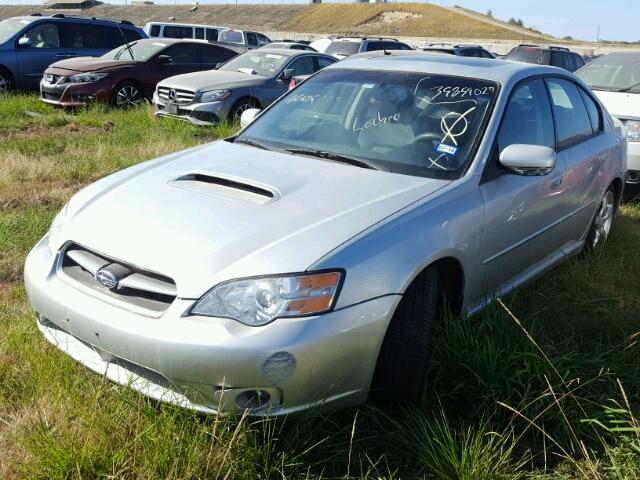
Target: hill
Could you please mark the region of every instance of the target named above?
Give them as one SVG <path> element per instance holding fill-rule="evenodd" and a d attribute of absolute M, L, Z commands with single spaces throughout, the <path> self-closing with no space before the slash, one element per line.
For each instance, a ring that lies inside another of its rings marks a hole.
<path fill-rule="evenodd" d="M 520 29 L 454 8 L 447 8 L 429 4 L 389 3 L 385 4 L 346 4 L 294 5 L 276 4 L 246 5 L 199 5 L 196 11 L 191 11 L 192 5 L 99 5 L 83 11 L 65 11 L 64 13 L 129 20 L 138 25 L 151 21 L 164 21 L 187 22 L 221 25 L 253 29 L 269 32 L 275 31 L 363 35 L 391 35 L 395 36 L 522 40 L 532 41 L 551 38 L 524 29 Z M 0 19 L 36 11 L 46 14 L 57 12 L 38 5 L 23 5 L 19 6 L 0 6 Z"/>

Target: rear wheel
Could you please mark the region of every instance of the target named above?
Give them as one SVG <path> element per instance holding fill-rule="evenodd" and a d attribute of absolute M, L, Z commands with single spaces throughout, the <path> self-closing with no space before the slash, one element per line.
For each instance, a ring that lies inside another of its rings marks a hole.
<path fill-rule="evenodd" d="M 617 209 L 615 188 L 612 184 L 604 194 L 599 202 L 596 214 L 586 239 L 586 247 L 587 251 L 593 251 L 601 247 L 606 241 L 610 233 L 613 220 Z"/>
<path fill-rule="evenodd" d="M 116 86 L 113 91 L 112 100 L 113 105 L 120 108 L 129 108 L 134 107 L 144 102 L 144 96 L 139 86 L 132 82 L 125 82 Z"/>
<path fill-rule="evenodd" d="M 373 397 L 385 401 L 399 400 L 418 404 L 422 396 L 431 355 L 433 330 L 440 318 L 443 296 L 442 286 L 439 274 L 435 267 L 428 267 L 413 282 L 403 296 L 393 316 L 384 339 L 378 359 L 371 391 Z"/>

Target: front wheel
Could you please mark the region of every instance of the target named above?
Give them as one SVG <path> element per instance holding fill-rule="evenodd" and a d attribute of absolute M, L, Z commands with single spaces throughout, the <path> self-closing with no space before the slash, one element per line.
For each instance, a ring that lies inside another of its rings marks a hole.
<path fill-rule="evenodd" d="M 248 98 L 246 99 L 241 99 L 232 107 L 230 117 L 230 121 L 240 121 L 243 112 L 250 109 L 258 108 L 256 102 Z"/>
<path fill-rule="evenodd" d="M 132 82 L 125 82 L 115 86 L 112 96 L 112 101 L 113 105 L 119 108 L 129 108 L 137 106 L 144 102 L 144 97 L 140 88 L 138 85 Z"/>
<path fill-rule="evenodd" d="M 417 277 L 406 291 L 395 312 L 385 335 L 377 363 L 371 390 L 372 396 L 383 401 L 398 400 L 418 404 L 423 394 L 431 354 L 433 329 L 440 319 L 443 295 L 440 277 L 436 268 L 428 267 Z"/>
<path fill-rule="evenodd" d="M 592 224 L 586 239 L 586 247 L 587 251 L 594 251 L 602 246 L 606 241 L 610 233 L 614 216 L 617 210 L 615 189 L 612 184 L 603 195 L 598 205 L 595 217 Z"/>
<path fill-rule="evenodd" d="M 11 90 L 11 81 L 8 75 L 1 71 L 0 72 L 0 94 L 6 94 L 10 92 Z"/>

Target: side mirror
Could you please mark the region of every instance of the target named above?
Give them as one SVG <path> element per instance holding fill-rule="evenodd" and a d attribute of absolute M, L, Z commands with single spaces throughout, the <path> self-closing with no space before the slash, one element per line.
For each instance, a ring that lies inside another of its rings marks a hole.
<path fill-rule="evenodd" d="M 32 46 L 32 42 L 31 38 L 25 37 L 21 37 L 18 41 L 18 45 L 21 47 L 30 47 Z"/>
<path fill-rule="evenodd" d="M 288 81 L 292 79 L 295 70 L 291 68 L 287 68 L 289 69 L 284 69 L 284 70 L 280 76 L 280 80 L 284 81 Z"/>
<path fill-rule="evenodd" d="M 546 175 L 552 172 L 556 163 L 556 154 L 555 150 L 547 146 L 520 144 L 512 144 L 504 149 L 500 154 L 499 158 L 500 164 L 514 173 L 520 175 Z"/>
<path fill-rule="evenodd" d="M 168 55 L 159 55 L 157 58 L 157 63 L 162 65 L 171 63 L 172 62 L 172 58 Z"/>
<path fill-rule="evenodd" d="M 262 109 L 252 108 L 244 111 L 241 115 L 240 122 L 241 128 L 244 128 L 253 122 L 260 113 Z"/>

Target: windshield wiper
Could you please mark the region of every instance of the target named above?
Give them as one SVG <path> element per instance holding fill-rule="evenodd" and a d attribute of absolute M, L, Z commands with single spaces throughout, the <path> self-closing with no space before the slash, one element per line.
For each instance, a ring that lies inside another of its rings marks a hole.
<path fill-rule="evenodd" d="M 244 139 L 240 138 L 242 139 L 236 139 L 232 142 L 234 143 L 243 144 L 257 148 L 265 150 L 270 150 L 272 149 L 263 144 L 259 142 L 252 140 L 248 139 Z"/>
<path fill-rule="evenodd" d="M 380 167 L 364 160 L 331 152 L 313 149 L 296 148 L 298 149 L 285 149 L 286 152 L 294 154 L 307 155 L 343 163 L 363 168 L 377 170 L 381 170 Z"/>
<path fill-rule="evenodd" d="M 639 82 L 626 87 L 619 89 L 613 90 L 616 92 L 627 92 L 639 86 L 640 86 L 640 82 Z"/>

